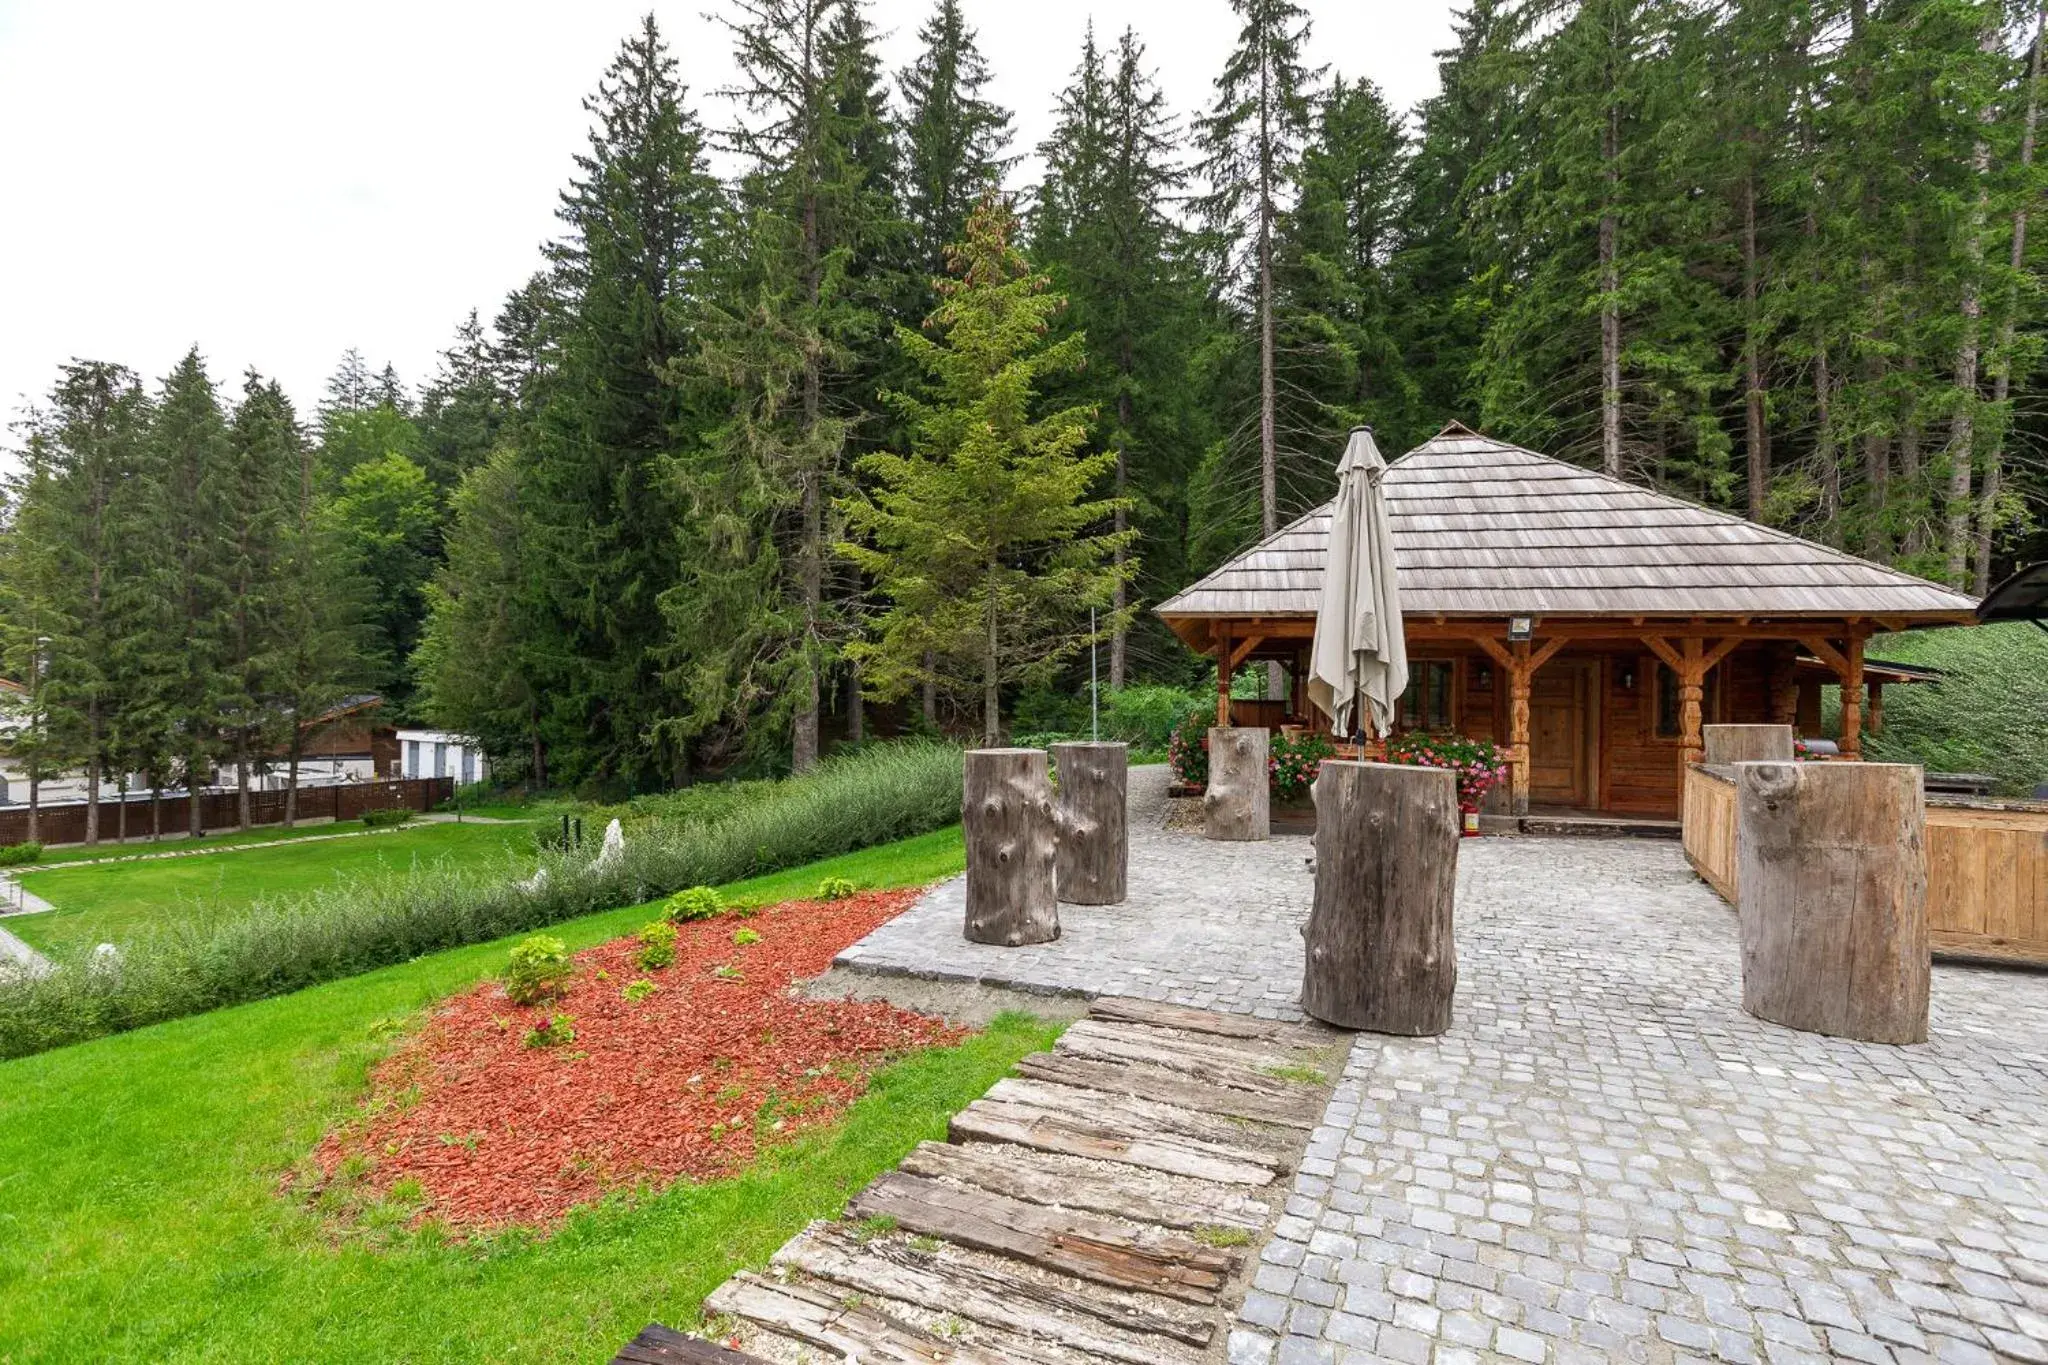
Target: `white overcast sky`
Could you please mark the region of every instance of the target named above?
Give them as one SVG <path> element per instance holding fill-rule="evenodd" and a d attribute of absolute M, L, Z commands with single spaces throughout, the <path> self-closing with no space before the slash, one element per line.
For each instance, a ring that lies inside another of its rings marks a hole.
<path fill-rule="evenodd" d="M 358 0 L 312 4 L 281 0 L 0 0 L 0 422 L 19 415 L 71 356 L 120 361 L 155 379 L 196 341 L 218 382 L 235 391 L 247 365 L 280 378 L 307 415 L 342 351 L 352 345 L 417 385 L 471 306 L 491 317 L 504 295 L 530 275 L 587 122 L 579 104 L 649 0 L 491 0 Z M 1014 111 L 1020 150 L 1041 140 L 1091 15 L 1105 38 L 1133 24 L 1177 113 L 1202 106 L 1237 30 L 1226 0 L 965 0 L 994 73 L 991 95 Z M 1314 20 L 1311 60 L 1373 79 L 1403 109 L 1436 90 L 1434 51 L 1449 44 L 1452 0 L 1305 0 Z M 701 0 L 652 4 L 706 121 L 724 122 L 729 107 L 709 95 L 732 77 L 727 38 Z M 880 0 L 872 7 L 892 69 L 909 59 L 930 0 Z"/>

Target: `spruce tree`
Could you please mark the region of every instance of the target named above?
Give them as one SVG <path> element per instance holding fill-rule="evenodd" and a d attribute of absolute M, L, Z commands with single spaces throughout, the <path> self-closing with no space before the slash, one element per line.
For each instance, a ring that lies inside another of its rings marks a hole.
<path fill-rule="evenodd" d="M 439 536 L 438 502 L 424 469 L 403 455 L 391 453 L 358 466 L 345 479 L 331 504 L 331 515 L 348 563 L 365 584 L 373 607 L 368 615 L 367 670 L 384 690 L 391 712 L 401 720 L 410 716 L 412 680 L 408 666 L 427 613 L 426 586 L 433 573 Z"/>
<path fill-rule="evenodd" d="M 1260 530 L 1270 536 L 1279 526 L 1280 441 L 1276 365 L 1277 332 L 1274 258 L 1277 230 L 1298 175 L 1298 156 L 1310 129 L 1316 86 L 1322 71 L 1304 65 L 1303 52 L 1311 32 L 1307 13 L 1291 0 L 1231 0 L 1242 25 L 1235 46 L 1215 84 L 1215 102 L 1198 127 L 1205 154 L 1201 169 L 1208 186 L 1199 208 L 1216 246 L 1219 271 L 1256 337 Z"/>
<path fill-rule="evenodd" d="M 966 20 L 959 0 L 938 0 L 919 34 L 920 52 L 898 79 L 902 103 L 903 201 L 911 232 L 911 267 L 921 282 L 945 275 L 952 246 L 960 241 L 968 215 L 987 190 L 999 185 L 1010 162 L 1004 155 L 1011 136 L 1011 113 L 981 95 L 990 78 L 989 67 Z M 935 299 L 922 291 L 916 301 L 920 319 Z"/>
<path fill-rule="evenodd" d="M 852 645 L 873 696 L 898 697 L 927 679 L 980 693 L 984 742 L 1000 742 L 1004 686 L 1043 680 L 1090 640 L 1087 609 L 1109 606 L 1114 584 L 1134 567 L 1115 563 L 1118 534 L 1096 532 L 1113 508 L 1090 490 L 1113 466 L 1113 454 L 1086 450 L 1089 413 L 1073 406 L 1039 413 L 1038 390 L 1047 379 L 1082 364 L 1086 339 L 1077 334 L 1049 343 L 1044 334 L 1062 302 L 1011 244 L 1014 218 L 991 197 L 970 218 L 929 337 L 899 326 L 897 339 L 929 379 L 929 398 L 896 396 L 915 435 L 908 452 L 868 455 L 861 464 L 875 486 L 842 504 L 854 537 L 843 549 L 872 576 L 886 603 L 871 638 Z"/>
<path fill-rule="evenodd" d="M 702 133 L 652 16 L 622 46 L 586 107 L 594 123 L 559 211 L 567 232 L 550 250 L 551 290 L 560 310 L 549 343 L 553 358 L 538 411 L 522 440 L 522 495 L 530 499 L 530 619 L 537 630 L 527 647 L 546 710 L 543 722 L 551 772 L 560 780 L 638 788 L 662 785 L 675 775 L 678 755 L 657 736 L 657 724 L 670 712 L 659 661 L 666 630 L 660 599 L 676 580 L 676 507 L 663 463 L 694 419 L 670 363 L 695 348 L 690 318 L 698 297 L 700 264 L 718 190 L 705 169 Z"/>
<path fill-rule="evenodd" d="M 422 391 L 415 425 L 419 432 L 418 459 L 438 493 L 446 498 L 469 469 L 481 463 L 494 447 L 510 414 L 511 401 L 492 340 L 480 323 L 478 313 L 473 309 L 458 329 L 454 343 L 443 352 L 435 375 Z"/>
<path fill-rule="evenodd" d="M 222 716 L 236 770 L 238 825 L 250 825 L 250 767 L 282 736 L 276 703 L 287 640 L 279 592 L 285 563 L 302 439 L 290 403 L 276 382 L 266 382 L 252 369 L 245 376 L 243 397 L 233 413 L 229 431 L 229 465 L 215 512 L 222 524 L 222 586 L 227 598 L 222 642 Z"/>

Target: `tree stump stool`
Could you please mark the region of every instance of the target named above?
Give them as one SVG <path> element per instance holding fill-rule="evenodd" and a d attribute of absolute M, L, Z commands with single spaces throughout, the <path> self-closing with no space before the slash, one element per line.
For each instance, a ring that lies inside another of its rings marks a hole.
<path fill-rule="evenodd" d="M 966 851 L 965 936 L 969 941 L 1013 946 L 1050 941 L 1060 936 L 1055 893 L 1055 820 L 1045 750 L 1004 748 L 968 751 L 964 759 L 963 822 Z"/>
<path fill-rule="evenodd" d="M 1301 1007 L 1310 1016 L 1341 1027 L 1412 1036 L 1442 1034 L 1452 1022 L 1457 969 L 1454 934 L 1454 897 L 1459 835 L 1456 777 L 1446 769 L 1332 760 L 1322 762 L 1312 793 L 1317 812 L 1313 911 L 1302 931 L 1307 949 Z"/>
<path fill-rule="evenodd" d="M 1056 893 L 1059 900 L 1075 904 L 1101 905 L 1122 903 L 1126 898 L 1128 854 L 1127 801 L 1128 745 L 1118 742 L 1065 742 L 1052 745 L 1053 763 L 1058 775 L 1056 802 L 1057 849 L 1056 860 Z"/>
<path fill-rule="evenodd" d="M 1204 835 L 1210 840 L 1263 840 L 1270 837 L 1269 732 L 1263 727 L 1218 727 L 1209 729 L 1209 777 L 1204 799 Z"/>
<path fill-rule="evenodd" d="M 1931 965 L 1926 913 L 1927 879 L 1921 775 L 1911 764 L 1751 762 L 1737 765 L 1737 871 L 1744 1009 L 1754 1016 L 1804 1031 L 1881 1043 L 1923 1042 L 1927 1037 Z"/>
<path fill-rule="evenodd" d="M 1792 762 L 1794 755 L 1792 726 L 1780 724 L 1726 724 L 1703 726 L 1704 764 L 1723 765 L 1752 761 L 1773 761 Z"/>

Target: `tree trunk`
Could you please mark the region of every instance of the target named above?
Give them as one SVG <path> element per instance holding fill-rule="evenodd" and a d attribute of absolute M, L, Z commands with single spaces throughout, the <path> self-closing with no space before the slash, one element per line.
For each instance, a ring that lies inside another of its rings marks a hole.
<path fill-rule="evenodd" d="M 1926 1040 L 1930 981 L 1923 800 L 1919 769 L 1910 765 L 1765 762 L 1738 767 L 1737 853 L 1744 1010 L 1760 1018 L 1801 1030 L 1871 1042 L 1908 1043 Z"/>
<path fill-rule="evenodd" d="M 968 751 L 964 758 L 963 821 L 966 850 L 965 936 L 968 941 L 1013 946 L 1051 941 L 1060 936 L 1055 891 L 1055 820 L 1044 750 L 992 748 Z"/>
<path fill-rule="evenodd" d="M 1051 752 L 1058 775 L 1056 884 L 1058 899 L 1072 904 L 1119 904 L 1126 899 L 1128 852 L 1127 811 L 1127 744 L 1113 742 L 1070 742 L 1053 744 Z"/>
<path fill-rule="evenodd" d="M 1277 175 L 1273 146 L 1271 99 L 1266 87 L 1267 76 L 1262 62 L 1261 83 L 1260 177 L 1257 232 L 1260 395 L 1261 509 L 1262 538 L 1277 531 L 1277 401 L 1275 371 L 1275 327 L 1273 293 L 1272 251 Z"/>
<path fill-rule="evenodd" d="M 865 736 L 864 699 L 858 667 L 850 667 L 847 674 L 846 725 L 846 739 L 853 744 L 863 743 Z"/>
<path fill-rule="evenodd" d="M 1117 576 L 1113 589 L 1112 607 L 1117 622 L 1112 629 L 1109 667 L 1109 686 L 1113 692 L 1125 686 L 1128 628 L 1123 619 L 1123 613 L 1128 604 L 1128 589 L 1123 576 L 1128 552 L 1121 538 L 1129 526 L 1128 510 L 1123 503 L 1128 487 L 1128 464 L 1126 444 L 1132 418 L 1130 398 L 1126 391 L 1117 396 L 1120 430 L 1116 451 L 1115 490 L 1118 502 L 1113 514 L 1113 529 L 1119 538 L 1113 553 Z M 1124 362 L 1127 383 L 1132 367 L 1126 342 Z"/>
<path fill-rule="evenodd" d="M 1815 457 L 1820 466 L 1821 502 L 1826 542 L 1837 547 L 1842 543 L 1839 526 L 1841 511 L 1841 469 L 1832 426 L 1832 382 L 1825 344 L 1816 351 L 1815 397 L 1816 411 Z"/>
<path fill-rule="evenodd" d="M 1312 790 L 1317 809 L 1315 886 L 1312 912 L 1302 931 L 1306 947 L 1301 1007 L 1310 1016 L 1341 1027 L 1412 1036 L 1439 1035 L 1451 1026 L 1457 969 L 1454 935 L 1454 900 L 1459 833 L 1456 779 L 1450 770 L 1348 761 L 1325 761 Z"/>
<path fill-rule="evenodd" d="M 1753 761 L 1791 762 L 1793 758 L 1793 736 L 1790 724 L 1716 724 L 1703 727 L 1703 764 L 1724 765 Z"/>
<path fill-rule="evenodd" d="M 983 672 L 984 745 L 993 748 L 1000 743 L 999 607 L 995 588 L 996 566 L 992 561 L 987 567 Z"/>
<path fill-rule="evenodd" d="M 100 786 L 102 770 L 100 756 L 95 752 L 87 764 L 87 813 L 85 843 L 89 846 L 97 845 L 100 840 Z"/>
<path fill-rule="evenodd" d="M 189 755 L 187 762 L 188 812 L 188 835 L 196 839 L 203 835 L 201 759 L 196 755 Z"/>
<path fill-rule="evenodd" d="M 1957 404 L 1951 419 L 1947 451 L 1949 475 L 1945 513 L 1945 569 L 1948 583 L 1960 587 L 1966 584 L 1971 537 L 1971 495 L 1975 455 L 1975 418 L 1979 397 L 1977 389 L 1982 302 L 1979 276 L 1983 259 L 1983 230 L 1988 198 L 1990 151 L 1988 140 L 1980 136 L 1974 147 L 1973 162 L 1977 191 L 1963 239 L 1965 268 L 1961 302 L 1962 332 L 1957 349 L 1953 380 Z M 1996 51 L 2000 29 L 1995 21 L 1984 28 L 1979 49 L 1987 54 Z M 1988 105 L 1980 113 L 1980 120 L 1988 125 L 1995 116 L 1993 108 Z"/>
<path fill-rule="evenodd" d="M 1749 519 L 1760 522 L 1764 521 L 1771 474 L 1762 361 L 1763 331 L 1759 313 L 1759 270 L 1757 240 L 1755 171 L 1752 167 L 1744 179 L 1742 240 L 1743 244 L 1743 279 L 1742 292 L 1745 320 L 1745 433 Z"/>
<path fill-rule="evenodd" d="M 302 752 L 302 738 L 295 720 L 288 755 L 288 771 L 283 823 L 286 828 L 294 828 L 297 816 L 299 771 Z"/>
<path fill-rule="evenodd" d="M 1621 341 L 1618 295 L 1618 224 L 1613 205 L 1618 183 L 1619 110 L 1610 102 L 1601 138 L 1606 194 L 1598 229 L 1599 274 L 1600 280 L 1602 466 L 1603 472 L 1617 478 L 1622 476 L 1620 345 Z"/>
<path fill-rule="evenodd" d="M 2013 340 L 2018 307 L 2017 282 L 2025 268 L 2025 251 L 2028 222 L 2028 199 L 2022 198 L 2014 210 L 2009 266 L 2014 283 L 2009 287 L 1997 337 L 1992 399 L 1999 425 L 1985 454 L 1985 471 L 1980 493 L 1975 549 L 1974 592 L 1981 597 L 1990 591 L 1993 544 L 1997 523 L 1997 505 L 2002 489 L 2003 442 L 2012 421 L 2007 406 L 2010 390 Z M 2027 180 L 2036 147 L 2044 25 L 2048 25 L 2048 1 L 2036 6 L 2036 27 L 2030 51 L 2026 108 L 2019 159 L 2022 181 Z"/>
<path fill-rule="evenodd" d="M 237 803 L 237 828 L 247 830 L 251 825 L 249 773 L 248 735 L 246 727 L 238 727 L 236 737 Z"/>
<path fill-rule="evenodd" d="M 1269 757 L 1270 737 L 1266 728 L 1216 726 L 1209 730 L 1209 781 L 1204 798 L 1205 838 L 1229 841 L 1262 840 L 1270 837 Z"/>

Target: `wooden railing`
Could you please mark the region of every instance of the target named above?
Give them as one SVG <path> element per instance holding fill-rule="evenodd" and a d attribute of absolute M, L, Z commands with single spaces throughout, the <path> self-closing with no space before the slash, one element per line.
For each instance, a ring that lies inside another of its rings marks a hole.
<path fill-rule="evenodd" d="M 1926 809 L 1929 938 L 1936 954 L 2048 965 L 2048 803 L 1930 796 Z M 1736 791 L 1732 780 L 1713 770 L 1694 764 L 1687 770 L 1683 806 L 1683 843 L 1692 868 L 1726 900 L 1735 905 L 1738 896 Z"/>

